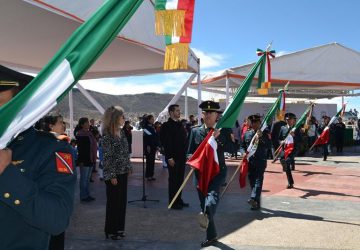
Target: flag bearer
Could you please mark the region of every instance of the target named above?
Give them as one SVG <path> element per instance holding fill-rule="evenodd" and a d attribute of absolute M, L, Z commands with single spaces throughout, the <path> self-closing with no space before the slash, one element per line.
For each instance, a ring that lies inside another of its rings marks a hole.
<path fill-rule="evenodd" d="M 264 176 L 265 169 L 267 165 L 267 152 L 271 147 L 271 142 L 268 128 L 261 132 L 261 123 L 260 116 L 256 115 L 252 115 L 247 118 L 251 124 L 251 128 L 245 133 L 243 143 L 242 141 L 241 150 L 242 154 L 245 154 L 255 134 L 257 134 L 257 136 L 253 143 L 254 147 L 249 151 L 255 151 L 249 159 L 249 173 L 248 175 L 251 188 L 252 189 L 250 199 L 247 201 L 250 205 L 252 210 L 256 210 L 260 209 L 260 199 L 261 195 Z"/>
<path fill-rule="evenodd" d="M 231 141 L 230 134 L 216 129 L 213 134 L 217 142 L 217 153 L 220 172 L 210 181 L 206 196 L 198 188 L 198 192 L 201 209 L 206 213 L 200 213 L 199 218 L 200 226 L 205 229 L 207 233 L 206 240 L 201 243 L 201 247 L 205 247 L 216 244 L 217 240 L 217 234 L 214 221 L 214 217 L 219 200 L 219 192 L 221 187 L 225 180 L 227 168 L 225 164 L 224 149 L 225 145 Z M 209 131 L 214 128 L 221 112 L 219 103 L 211 101 L 204 101 L 198 106 L 202 109 L 203 113 L 204 124 L 203 125 L 192 128 L 189 140 L 188 155 L 192 155 L 207 135 Z M 199 183 L 199 174 L 196 170 L 195 174 L 197 183 Z M 205 176 L 200 178 L 206 178 Z"/>
<path fill-rule="evenodd" d="M 17 136 L 8 146 L 8 148 L 0 150 L 0 236 L 0 249 L 35 249 L 44 250 L 48 248 L 50 235 L 56 235 L 64 231 L 68 225 L 73 208 L 74 189 L 76 178 L 71 148 L 67 142 L 57 140 L 52 134 L 38 131 L 31 127 Z M 0 67 L 0 109 L 14 97 L 33 78 L 1 66 Z"/>

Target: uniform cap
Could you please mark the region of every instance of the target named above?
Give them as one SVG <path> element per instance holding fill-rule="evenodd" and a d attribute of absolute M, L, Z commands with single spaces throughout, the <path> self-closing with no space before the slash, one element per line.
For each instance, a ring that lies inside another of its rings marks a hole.
<path fill-rule="evenodd" d="M 23 89 L 27 84 L 31 82 L 34 77 L 24 74 L 0 65 L 0 92 L 8 90 L 17 87 L 21 89 Z"/>
<path fill-rule="evenodd" d="M 286 121 L 287 120 L 292 119 L 296 119 L 296 115 L 293 113 L 286 113 L 285 116 Z"/>
<path fill-rule="evenodd" d="M 221 111 L 220 106 L 218 102 L 213 102 L 215 101 L 207 100 L 209 101 L 205 101 L 200 104 L 199 107 L 200 109 L 201 107 L 202 111 L 211 111 L 215 112 L 222 113 L 222 109 Z"/>

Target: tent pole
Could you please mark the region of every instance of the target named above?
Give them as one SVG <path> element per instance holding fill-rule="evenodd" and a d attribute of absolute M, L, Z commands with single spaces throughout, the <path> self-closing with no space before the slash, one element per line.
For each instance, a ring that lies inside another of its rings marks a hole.
<path fill-rule="evenodd" d="M 69 120 L 70 126 L 70 132 L 68 136 L 72 138 L 74 138 L 74 133 L 73 135 L 74 127 L 74 117 L 73 100 L 73 92 L 74 91 L 70 90 L 68 95 L 69 97 L 69 110 L 70 122 Z"/>
<path fill-rule="evenodd" d="M 188 119 L 189 116 L 188 111 L 188 93 L 187 89 L 189 88 L 186 88 L 185 91 L 185 119 Z"/>
<path fill-rule="evenodd" d="M 201 121 L 202 113 L 200 108 L 199 107 L 201 103 L 201 86 L 200 69 L 200 58 L 199 61 L 199 69 L 197 73 L 197 79 L 198 95 L 198 125 L 201 125 Z"/>
<path fill-rule="evenodd" d="M 77 87 L 84 96 L 89 100 L 91 104 L 93 104 L 96 109 L 102 114 L 104 114 L 105 110 L 90 94 L 87 90 L 85 90 L 78 82 L 76 85 Z"/>
<path fill-rule="evenodd" d="M 168 113 L 168 108 L 171 104 L 175 104 L 178 101 L 182 94 L 187 88 L 191 83 L 195 77 L 196 75 L 196 73 L 193 73 L 181 88 L 177 93 L 171 100 L 163 110 L 164 111 L 161 111 L 156 119 L 156 121 L 162 121 L 162 117 L 163 119 Z M 186 108 L 186 103 L 185 105 L 185 110 Z"/>
<path fill-rule="evenodd" d="M 229 104 L 229 82 L 228 73 L 226 76 L 226 108 Z"/>

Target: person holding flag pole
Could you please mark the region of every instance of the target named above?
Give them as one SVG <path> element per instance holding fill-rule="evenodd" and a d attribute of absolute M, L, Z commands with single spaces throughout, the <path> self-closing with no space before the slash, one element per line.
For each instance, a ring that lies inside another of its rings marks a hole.
<path fill-rule="evenodd" d="M 271 147 L 271 143 L 269 131 L 267 127 L 267 122 L 261 123 L 260 116 L 256 115 L 252 115 L 248 117 L 251 123 L 251 129 L 245 133 L 243 142 L 241 146 L 241 152 L 245 155 L 243 159 L 244 164 L 248 163 L 249 175 L 248 174 L 250 185 L 252 190 L 250 199 L 247 201 L 250 205 L 252 210 L 256 210 L 260 209 L 260 200 L 264 176 L 265 169 L 267 165 L 267 150 Z M 245 176 L 246 178 L 246 174 L 243 167 L 242 169 L 240 180 L 241 185 L 243 180 L 241 177 Z"/>
<path fill-rule="evenodd" d="M 270 45 L 267 50 L 261 53 L 260 57 L 234 95 L 233 100 L 230 105 L 226 108 L 222 117 L 217 123 L 212 121 L 215 130 L 213 131 L 199 133 L 193 129 L 191 133 L 201 134 L 201 136 L 190 135 L 189 148 L 188 153 L 191 153 L 187 162 L 192 168 L 168 207 L 170 209 L 186 184 L 193 172 L 197 169 L 197 179 L 200 202 L 202 205 L 203 212 L 199 217 L 200 226 L 207 229 L 207 239 L 200 245 L 203 247 L 211 245 L 217 242 L 217 236 L 213 219 L 219 199 L 220 198 L 218 192 L 221 185 L 224 181 L 226 169 L 224 167 L 222 172 L 220 166 L 224 160 L 223 147 L 227 140 L 221 142 L 221 136 L 225 135 L 219 131 L 223 128 L 232 128 L 238 118 L 239 113 L 253 81 L 255 75 L 259 68 L 263 76 L 265 67 L 259 67 L 266 63 L 268 64 L 269 52 L 273 55 L 276 51 L 269 51 Z M 219 104 L 212 104 L 210 100 L 209 103 L 204 102 L 202 104 L 203 110 L 209 110 L 215 107 L 214 111 L 218 112 Z M 263 86 L 265 88 L 271 85 L 269 82 Z M 211 120 L 217 120 L 217 116 Z M 217 152 L 219 147 L 220 154 Z M 212 127 L 210 125 L 206 127 Z M 229 142 L 231 141 L 229 137 Z"/>
<path fill-rule="evenodd" d="M 243 152 L 245 154 L 241 163 L 235 171 L 221 195 L 221 198 L 227 190 L 230 184 L 233 180 L 239 170 L 241 169 L 241 172 L 239 178 L 240 187 L 243 188 L 245 187 L 247 174 L 248 171 L 249 159 L 255 159 L 251 156 L 254 156 L 258 149 L 258 144 L 259 140 L 258 133 L 250 135 L 247 145 L 243 145 Z M 284 115 L 285 107 L 285 96 L 288 89 L 289 81 L 284 87 L 284 89 L 279 89 L 279 95 L 277 99 L 269 110 L 261 124 L 259 128 L 255 129 L 263 132 L 267 128 L 276 113 L 278 117 L 282 117 Z M 261 181 L 258 181 L 258 186 L 254 192 L 253 199 L 257 191 L 261 193 L 261 189 L 262 183 L 260 186 Z M 257 176 L 261 178 L 261 170 Z M 266 161 L 265 166 L 266 168 Z"/>
<path fill-rule="evenodd" d="M 310 152 L 313 148 L 314 147 L 318 145 L 323 145 L 323 160 L 325 161 L 327 160 L 328 152 L 328 145 L 330 137 L 330 127 L 338 118 L 343 116 L 345 112 L 346 104 L 345 102 L 342 106 L 342 107 L 329 121 L 329 117 L 324 117 L 324 126 L 321 128 L 318 129 L 322 129 L 320 136 L 318 137 L 314 143 L 310 148 L 309 150 Z"/>
<path fill-rule="evenodd" d="M 307 118 L 311 115 L 314 104 L 315 103 L 311 103 L 296 123 L 296 115 L 292 113 L 285 113 L 285 117 L 287 124 L 280 129 L 279 139 L 281 147 L 281 157 L 280 162 L 283 167 L 283 171 L 285 171 L 287 176 L 288 183 L 287 188 L 292 190 L 294 182 L 291 171 L 291 166 L 295 167 L 295 157 L 296 149 L 301 137 L 300 134 L 300 128 L 305 122 Z"/>

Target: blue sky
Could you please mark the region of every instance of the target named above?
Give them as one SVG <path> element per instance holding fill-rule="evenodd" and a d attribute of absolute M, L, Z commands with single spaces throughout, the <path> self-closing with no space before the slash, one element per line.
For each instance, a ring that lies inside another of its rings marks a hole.
<path fill-rule="evenodd" d="M 248 0 L 196 0 L 192 47 L 202 62 L 202 74 L 255 61 L 257 57 L 255 53 L 256 48 L 265 48 L 268 43 L 273 41 L 272 48 L 279 52 L 292 52 L 333 42 L 337 42 L 360 52 L 359 14 L 360 1 L 356 0 L 262 0 L 258 1 Z M 176 93 L 187 78 L 189 74 L 178 73 L 140 77 L 132 77 L 104 80 L 102 92 L 121 94 L 131 94 L 147 92 L 170 93 Z M 360 101 L 356 101 L 356 98 L 346 98 L 349 102 L 349 106 L 360 108 Z M 86 88 L 99 91 L 94 82 L 83 83 Z M 189 91 L 189 95 L 196 96 L 195 91 Z M 336 98 L 333 102 L 340 102 Z M 134 83 L 138 83 L 136 88 Z"/>

